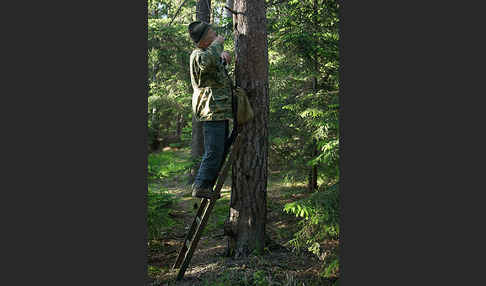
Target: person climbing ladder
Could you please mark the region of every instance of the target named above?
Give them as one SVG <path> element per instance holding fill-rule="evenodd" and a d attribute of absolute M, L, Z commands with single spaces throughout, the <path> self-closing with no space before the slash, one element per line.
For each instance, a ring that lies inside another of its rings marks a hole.
<path fill-rule="evenodd" d="M 229 52 L 223 50 L 224 37 L 218 36 L 210 24 L 200 21 L 190 23 L 188 28 L 190 37 L 194 42 L 196 47 L 190 55 L 190 69 L 191 83 L 193 88 L 192 107 L 193 116 L 199 121 L 203 121 L 204 151 L 201 163 L 192 187 L 192 196 L 201 198 L 218 199 L 220 194 L 212 191 L 225 156 L 229 147 L 229 121 L 233 119 L 232 92 L 232 82 L 225 72 L 224 61 L 229 64 L 232 60 Z"/>

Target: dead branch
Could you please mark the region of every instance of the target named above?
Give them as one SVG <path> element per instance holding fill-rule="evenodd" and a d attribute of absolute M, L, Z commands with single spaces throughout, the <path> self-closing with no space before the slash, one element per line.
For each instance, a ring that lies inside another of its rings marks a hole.
<path fill-rule="evenodd" d="M 172 19 L 170 23 L 169 22 L 169 27 L 175 19 L 182 7 L 186 2 L 188 0 L 184 0 L 180 6 L 179 7 Z"/>
<path fill-rule="evenodd" d="M 233 10 L 227 6 L 224 6 L 224 8 L 228 9 L 231 13 L 236 15 L 240 14 L 244 15 L 246 14 L 242 12 L 238 12 Z"/>

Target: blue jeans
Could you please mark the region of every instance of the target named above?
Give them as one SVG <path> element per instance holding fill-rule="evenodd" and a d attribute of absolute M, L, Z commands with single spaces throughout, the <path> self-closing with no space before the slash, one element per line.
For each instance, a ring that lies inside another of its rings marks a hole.
<path fill-rule="evenodd" d="M 203 121 L 204 147 L 204 153 L 202 159 L 201 164 L 195 179 L 195 185 L 203 187 L 203 188 L 212 187 L 216 181 L 223 159 L 224 154 L 227 150 L 227 142 L 229 130 L 228 124 L 229 124 L 228 120 L 224 120 L 220 121 Z"/>

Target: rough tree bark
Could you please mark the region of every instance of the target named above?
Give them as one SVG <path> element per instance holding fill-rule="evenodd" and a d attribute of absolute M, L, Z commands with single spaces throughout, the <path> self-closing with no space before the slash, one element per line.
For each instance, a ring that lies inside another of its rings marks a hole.
<path fill-rule="evenodd" d="M 227 255 L 237 257 L 244 257 L 255 250 L 262 253 L 265 246 L 266 204 L 267 192 L 268 123 L 269 106 L 268 83 L 268 60 L 265 0 L 235 0 L 233 11 L 245 13 L 234 15 L 233 21 L 235 28 L 235 66 L 236 84 L 246 90 L 255 113 L 255 118 L 241 129 L 238 135 L 243 138 L 232 167 L 232 187 L 229 220 L 225 227 L 225 232 L 228 236 L 228 244 Z"/>
<path fill-rule="evenodd" d="M 212 0 L 198 0 L 196 8 L 196 19 L 199 21 L 203 21 L 209 23 L 210 21 L 211 1 Z"/>
<path fill-rule="evenodd" d="M 197 159 L 201 158 L 204 152 L 204 142 L 202 126 L 202 122 L 196 121 L 193 115 L 192 122 L 192 128 L 191 151 L 191 158 L 196 161 L 200 161 Z M 204 21 L 209 23 L 210 19 L 210 14 L 211 0 L 198 0 L 196 8 L 196 19 L 199 21 Z M 201 164 L 194 164 L 191 168 L 188 183 L 191 184 L 194 180 L 200 165 Z"/>

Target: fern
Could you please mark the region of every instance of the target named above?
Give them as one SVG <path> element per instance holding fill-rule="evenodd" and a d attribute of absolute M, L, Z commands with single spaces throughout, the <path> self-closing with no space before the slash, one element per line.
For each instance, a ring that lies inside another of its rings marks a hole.
<path fill-rule="evenodd" d="M 295 251 L 300 251 L 305 248 L 320 258 L 328 256 L 324 249 L 321 246 L 325 240 L 338 240 L 340 231 L 339 224 L 339 198 L 338 183 L 326 190 L 314 193 L 306 199 L 286 204 L 283 211 L 296 215 L 295 216 L 303 218 L 299 223 L 300 230 L 295 233 L 293 239 L 289 241 Z M 339 262 L 336 253 L 331 253 L 328 258 L 323 260 L 323 274 L 326 278 L 334 274 L 338 271 Z"/>

